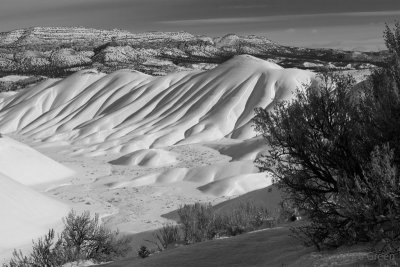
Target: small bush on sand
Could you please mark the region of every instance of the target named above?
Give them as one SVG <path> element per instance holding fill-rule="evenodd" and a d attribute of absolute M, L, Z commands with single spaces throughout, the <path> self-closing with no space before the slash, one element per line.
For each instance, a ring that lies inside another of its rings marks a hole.
<path fill-rule="evenodd" d="M 73 210 L 63 219 L 64 225 L 64 229 L 57 239 L 53 229 L 49 231 L 47 235 L 33 242 L 33 249 L 29 256 L 25 256 L 19 251 L 14 251 L 13 256 L 9 263 L 2 266 L 6 267 L 29 266 L 37 266 L 50 267 L 61 266 L 66 263 L 84 260 L 92 260 L 95 262 L 102 262 L 111 260 L 126 254 L 129 248 L 127 238 L 121 238 L 117 231 L 113 232 L 100 223 L 97 214 L 92 219 L 88 211 L 78 216 Z"/>
<path fill-rule="evenodd" d="M 3 263 L 3 267 L 30 267 L 32 266 L 31 262 L 32 263 L 31 259 L 24 255 L 23 255 L 21 251 L 14 250 L 13 253 L 12 258 L 7 265 L 7 263 Z"/>
<path fill-rule="evenodd" d="M 80 215 L 78 215 L 72 210 L 64 220 L 64 229 L 61 235 L 62 247 L 66 250 L 68 257 L 71 257 L 71 260 L 90 259 L 97 261 L 106 261 L 125 253 L 126 248 L 124 246 L 127 241 L 118 237 L 118 232 L 113 232 L 105 227 L 105 226 L 99 223 L 98 214 L 96 214 L 94 218 L 91 218 L 90 213 L 86 211 Z"/>
<path fill-rule="evenodd" d="M 229 213 L 223 215 L 224 226 L 227 236 L 233 236 L 258 229 L 267 227 L 271 227 L 270 220 L 271 219 L 267 210 L 257 206 L 250 202 L 240 203 L 240 205 Z"/>
<path fill-rule="evenodd" d="M 161 246 L 162 249 L 166 249 L 170 246 L 175 244 L 181 241 L 180 231 L 180 227 L 176 225 L 170 224 L 166 224 L 154 234 L 154 236 L 157 241 Z"/>
<path fill-rule="evenodd" d="M 274 226 L 275 221 L 270 215 L 267 210 L 257 206 L 250 202 L 240 203 L 240 205 L 231 211 L 220 214 L 215 212 L 210 204 L 195 203 L 194 205 L 185 205 L 178 210 L 181 225 L 184 235 L 183 239 L 188 244 L 212 239 L 218 236 L 233 236 L 258 229 L 270 227 Z"/>
<path fill-rule="evenodd" d="M 212 208 L 211 204 L 206 204 L 196 203 L 193 205 L 185 205 L 179 208 L 178 213 L 183 231 L 183 239 L 187 244 L 204 241 L 212 238 L 214 233 L 212 224 L 214 216 L 213 208 Z"/>
<path fill-rule="evenodd" d="M 145 246 L 143 244 L 139 249 L 137 253 L 139 257 L 144 258 L 146 258 L 150 256 L 151 254 L 150 250 Z"/>

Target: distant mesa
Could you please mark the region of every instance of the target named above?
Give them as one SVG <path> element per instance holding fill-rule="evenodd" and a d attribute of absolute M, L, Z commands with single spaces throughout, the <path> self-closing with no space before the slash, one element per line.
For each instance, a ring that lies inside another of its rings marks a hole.
<path fill-rule="evenodd" d="M 94 68 L 105 73 L 111 73 L 120 69 L 134 69 L 147 74 L 161 76 L 172 72 L 210 69 L 236 55 L 249 54 L 259 58 L 271 60 L 285 67 L 295 67 L 303 69 L 317 69 L 322 66 L 330 66 L 337 69 L 354 69 L 365 68 L 369 63 L 372 68 L 383 63 L 385 52 L 368 52 L 344 51 L 329 49 L 314 49 L 285 46 L 275 43 L 266 37 L 253 35 L 243 36 L 232 34 L 214 38 L 195 35 L 185 32 L 154 32 L 136 33 L 120 30 L 102 30 L 78 27 L 35 27 L 0 33 L 0 68 L 2 73 L 7 74 L 43 75 L 53 77 L 64 77 L 79 70 Z"/>

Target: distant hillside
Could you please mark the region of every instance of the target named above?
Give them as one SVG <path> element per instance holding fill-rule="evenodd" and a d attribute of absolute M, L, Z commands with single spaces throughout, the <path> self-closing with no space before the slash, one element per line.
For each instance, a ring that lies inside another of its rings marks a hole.
<path fill-rule="evenodd" d="M 92 68 L 108 73 L 125 68 L 137 70 L 144 73 L 154 75 L 164 75 L 169 72 L 199 69 L 210 69 L 223 62 L 235 55 L 246 54 L 275 62 L 284 67 L 295 67 L 305 69 L 313 69 L 323 66 L 328 66 L 333 68 L 356 69 L 370 68 L 382 64 L 382 58 L 386 56 L 384 52 L 366 52 L 344 51 L 329 49 L 313 49 L 283 46 L 270 41 L 266 37 L 254 36 L 239 36 L 232 34 L 216 38 L 194 35 L 184 32 L 151 32 L 135 34 L 120 30 L 100 30 L 84 28 L 50 27 L 36 27 L 0 33 L 0 77 L 13 74 L 40 75 L 55 77 L 63 77 L 78 70 Z"/>

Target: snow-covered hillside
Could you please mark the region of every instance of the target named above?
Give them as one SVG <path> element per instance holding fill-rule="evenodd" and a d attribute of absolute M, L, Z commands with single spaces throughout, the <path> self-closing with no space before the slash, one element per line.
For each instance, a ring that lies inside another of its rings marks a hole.
<path fill-rule="evenodd" d="M 0 256 L 18 246 L 28 244 L 34 239 L 44 235 L 48 230 L 61 222 L 61 218 L 65 216 L 68 212 L 68 206 L 53 199 L 49 198 L 18 182 L 0 172 L 0 206 L 1 222 L 0 233 L 1 237 L 0 242 Z"/>
<path fill-rule="evenodd" d="M 76 155 L 96 156 L 108 153 L 130 153 L 140 149 L 164 147 L 179 144 L 186 144 L 217 140 L 221 138 L 247 139 L 255 136 L 251 123 L 255 107 L 271 107 L 274 100 L 289 99 L 295 89 L 310 81 L 314 75 L 310 72 L 296 69 L 284 69 L 273 63 L 247 56 L 237 56 L 214 69 L 207 71 L 173 73 L 163 77 L 154 77 L 134 71 L 124 70 L 107 75 L 89 71 L 81 71 L 63 80 L 54 82 L 49 81 L 4 100 L 0 115 L 0 132 L 5 133 L 16 132 L 43 141 L 75 146 L 75 151 L 67 151 Z"/>
<path fill-rule="evenodd" d="M 26 145 L 4 136 L 0 138 L 0 172 L 5 175 L 24 185 L 33 185 L 53 182 L 67 178 L 73 175 L 74 171 L 47 157 Z"/>
<path fill-rule="evenodd" d="M 0 96 L 0 168 L 0 212 L 5 215 L 8 224 L 22 229 L 21 233 L 30 240 L 39 234 L 43 235 L 50 225 L 65 214 L 68 208 L 50 198 L 58 199 L 78 211 L 89 210 L 100 214 L 107 225 L 125 232 L 140 232 L 160 227 L 167 219 L 159 217 L 185 204 L 197 201 L 217 203 L 229 198 L 271 185 L 272 179 L 254 167 L 253 161 L 258 154 L 265 150 L 264 140 L 254 132 L 251 121 L 256 107 L 272 109 L 274 101 L 290 99 L 295 90 L 314 80 L 314 73 L 297 69 L 285 69 L 274 63 L 244 55 L 235 57 L 211 70 L 171 73 L 162 77 L 155 77 L 135 71 L 122 70 L 109 74 L 88 70 L 78 72 L 64 79 L 51 79 L 17 93 Z M 9 245 L 0 242 L 0 248 L 28 244 L 18 234 Z M 18 230 L 14 227 L 9 233 L 13 234 Z M 36 149 L 30 148 L 21 142 L 31 145 Z M 8 135 L 20 141 L 12 140 Z"/>

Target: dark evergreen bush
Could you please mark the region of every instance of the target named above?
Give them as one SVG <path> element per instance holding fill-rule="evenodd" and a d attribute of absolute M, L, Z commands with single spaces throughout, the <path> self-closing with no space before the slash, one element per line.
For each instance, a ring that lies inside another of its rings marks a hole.
<path fill-rule="evenodd" d="M 320 77 L 320 82 L 306 85 L 304 90 L 298 90 L 293 101 L 277 103 L 273 112 L 258 107 L 254 120 L 255 128 L 266 140 L 270 147 L 269 152 L 258 158 L 256 162 L 261 171 L 271 172 L 275 177 L 277 183 L 288 195 L 295 207 L 306 214 L 311 223 L 296 229 L 295 232 L 308 244 L 312 244 L 319 248 L 323 246 L 337 246 L 365 241 L 388 242 L 393 245 L 400 240 L 398 228 L 400 224 L 400 207 L 399 175 L 398 171 L 400 160 L 400 70 L 399 66 L 400 38 L 399 23 L 393 31 L 388 26 L 385 32 L 385 41 L 392 55 L 386 67 L 375 71 L 367 81 L 355 88 L 355 80 L 350 76 L 323 72 Z"/>

